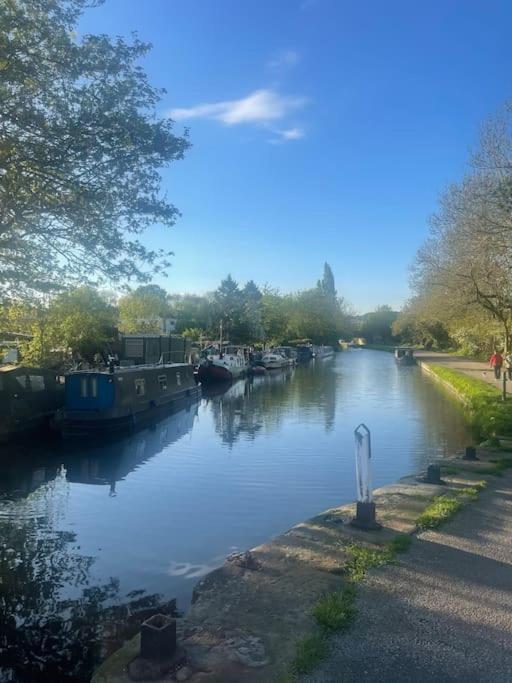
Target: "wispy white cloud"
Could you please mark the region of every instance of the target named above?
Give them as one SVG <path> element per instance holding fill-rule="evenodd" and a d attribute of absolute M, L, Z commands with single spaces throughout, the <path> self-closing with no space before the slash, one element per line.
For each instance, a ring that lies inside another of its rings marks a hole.
<path fill-rule="evenodd" d="M 299 127 L 287 128 L 289 129 L 274 130 L 272 131 L 277 137 L 272 138 L 268 141 L 272 144 L 281 144 L 285 142 L 301 139 L 305 136 L 305 132 L 303 128 Z"/>
<path fill-rule="evenodd" d="M 284 140 L 295 140 L 303 138 L 305 133 L 303 128 L 298 127 L 288 129 L 284 130 L 278 132 Z"/>
<path fill-rule="evenodd" d="M 198 118 L 205 118 L 219 121 L 228 126 L 242 124 L 254 124 L 267 125 L 284 118 L 291 112 L 303 107 L 307 102 L 307 98 L 294 96 L 282 95 L 271 89 L 259 89 L 240 99 L 210 103 L 204 103 L 188 108 L 175 108 L 168 111 L 169 116 L 176 121 Z"/>
<path fill-rule="evenodd" d="M 287 50 L 283 50 L 276 54 L 272 59 L 267 62 L 267 67 L 274 71 L 283 71 L 292 68 L 300 62 L 300 54 L 294 50 L 289 49 Z"/>

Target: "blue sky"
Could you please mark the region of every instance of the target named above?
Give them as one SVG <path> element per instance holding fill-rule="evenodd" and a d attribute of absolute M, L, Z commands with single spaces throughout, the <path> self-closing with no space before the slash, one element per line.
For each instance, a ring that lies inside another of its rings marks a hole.
<path fill-rule="evenodd" d="M 242 283 L 249 279 L 290 291 L 314 285 L 327 260 L 334 270 L 338 291 L 361 313 L 385 302 L 398 307 L 408 294 L 408 267 L 427 232 L 427 219 L 444 187 L 461 176 L 483 121 L 511 97 L 511 3 L 482 0 L 381 1 L 303 0 L 107 0 L 101 8 L 88 10 L 81 23 L 81 31 L 127 35 L 133 30 L 155 46 L 143 63 L 154 84 L 167 89 L 160 113 L 174 117 L 178 133 L 188 125 L 193 145 L 186 158 L 164 171 L 164 190 L 183 215 L 171 231 L 153 227 L 144 238 L 149 245 L 169 248 L 176 252 L 167 278 L 156 281 L 170 291 L 204 292 L 215 288 L 228 271 Z"/>

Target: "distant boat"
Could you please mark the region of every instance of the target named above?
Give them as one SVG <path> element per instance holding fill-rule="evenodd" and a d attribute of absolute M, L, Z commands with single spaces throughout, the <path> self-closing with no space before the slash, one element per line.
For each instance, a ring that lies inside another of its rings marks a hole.
<path fill-rule="evenodd" d="M 332 347 L 330 346 L 326 346 L 322 345 L 315 348 L 315 357 L 318 358 L 329 358 L 333 356 L 334 355 L 334 351 Z"/>
<path fill-rule="evenodd" d="M 300 363 L 309 362 L 313 357 L 313 347 L 310 345 L 300 345 L 296 347 L 297 357 L 297 362 Z"/>
<path fill-rule="evenodd" d="M 295 348 L 291 346 L 282 346 L 275 349 L 278 353 L 284 356 L 288 361 L 288 365 L 294 366 L 297 362 L 297 352 Z"/>
<path fill-rule="evenodd" d="M 7 441 L 14 437 L 30 433 L 38 429 L 48 427 L 51 419 L 55 413 L 64 404 L 64 386 L 59 375 L 53 370 L 23 366 L 6 365 L 0 367 L 0 442 Z"/>
<path fill-rule="evenodd" d="M 65 406 L 56 416 L 55 425 L 66 436 L 84 436 L 94 434 L 106 434 L 139 426 L 160 417 L 164 409 L 168 411 L 188 399 L 199 398 L 201 390 L 195 382 L 192 365 L 182 363 L 170 364 L 159 363 L 157 364 L 123 367 L 113 367 L 109 370 L 74 371 L 66 376 L 65 387 Z"/>
<path fill-rule="evenodd" d="M 407 347 L 396 347 L 394 353 L 395 359 L 398 364 L 407 365 L 413 365 L 416 361 L 414 357 L 414 349 Z"/>
<path fill-rule="evenodd" d="M 276 369 L 284 367 L 291 365 L 289 361 L 284 355 L 275 351 L 264 353 L 262 358 L 262 362 L 263 366 L 267 369 Z"/>

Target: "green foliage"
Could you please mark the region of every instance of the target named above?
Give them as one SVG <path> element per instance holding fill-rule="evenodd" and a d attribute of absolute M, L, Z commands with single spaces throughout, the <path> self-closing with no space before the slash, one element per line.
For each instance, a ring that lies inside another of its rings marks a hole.
<path fill-rule="evenodd" d="M 345 628 L 352 622 L 356 615 L 355 600 L 355 591 L 354 587 L 349 585 L 344 589 L 324 595 L 316 604 L 313 610 L 313 614 L 320 628 L 327 632 L 334 632 L 339 631 Z"/>
<path fill-rule="evenodd" d="M 465 400 L 470 419 L 480 435 L 487 436 L 512 434 L 512 400 L 502 402 L 500 391 L 493 386 L 481 380 L 473 378 L 441 365 L 433 364 L 428 367 L 434 374 L 454 388 Z"/>
<path fill-rule="evenodd" d="M 159 318 L 163 318 L 170 317 L 172 312 L 166 291 L 157 285 L 145 285 L 139 287 L 132 292 L 124 296 L 119 300 L 120 330 L 126 333 L 149 333 L 160 332 L 160 325 Z"/>
<path fill-rule="evenodd" d="M 76 30 L 83 10 L 97 3 L 86 0 L 4 0 L 0 5 L 0 293 L 58 291 L 58 285 L 94 284 L 103 280 L 148 279 L 148 272 L 166 268 L 168 252 L 147 250 L 137 238 L 150 224 L 173 226 L 179 211 L 160 194 L 160 170 L 181 157 L 190 145 L 186 137 L 175 137 L 171 119 L 155 115 L 163 92 L 150 84 L 140 62 L 151 47 L 135 38 L 129 43 L 117 36 L 91 35 Z"/>
<path fill-rule="evenodd" d="M 390 341 L 393 337 L 392 326 L 399 314 L 386 305 L 381 305 L 373 312 L 368 313 L 362 316 L 361 336 L 371 343 L 380 343 Z"/>
<path fill-rule="evenodd" d="M 434 498 L 430 505 L 421 513 L 417 520 L 417 525 L 419 529 L 424 530 L 437 528 L 456 514 L 461 509 L 462 504 L 459 500 L 445 496 L 439 496 Z"/>
<path fill-rule="evenodd" d="M 37 366 L 51 366 L 59 364 L 70 352 L 91 360 L 95 352 L 103 350 L 104 346 L 113 340 L 117 314 L 116 309 L 107 302 L 99 292 L 87 286 L 83 286 L 60 294 L 53 298 L 47 306 L 23 304 L 13 304 L 7 307 L 6 320 L 6 331 L 24 333 L 29 337 L 20 344 L 21 355 L 24 363 Z"/>
<path fill-rule="evenodd" d="M 394 561 L 394 552 L 389 546 L 382 549 L 378 549 L 351 542 L 346 548 L 348 559 L 345 566 L 346 575 L 349 580 L 355 582 L 361 581 L 364 577 L 368 569 L 385 565 Z"/>
<path fill-rule="evenodd" d="M 306 674 L 311 672 L 323 660 L 327 653 L 327 645 L 326 640 L 323 634 L 314 634 L 298 640 L 295 659 L 292 665 L 292 670 L 293 674 Z"/>

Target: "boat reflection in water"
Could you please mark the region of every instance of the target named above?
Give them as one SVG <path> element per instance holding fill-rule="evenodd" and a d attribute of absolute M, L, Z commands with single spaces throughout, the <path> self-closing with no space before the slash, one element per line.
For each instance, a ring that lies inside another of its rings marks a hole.
<path fill-rule="evenodd" d="M 289 395 L 289 386 L 295 371 L 291 366 L 283 369 L 278 373 L 269 373 L 242 381 L 218 384 L 214 387 L 203 387 L 203 397 L 210 407 L 214 419 L 215 431 L 221 438 L 222 442 L 232 446 L 241 436 L 252 441 L 264 427 L 270 431 L 277 426 L 282 418 L 282 412 L 278 409 Z"/>
<path fill-rule="evenodd" d="M 65 512 L 71 484 L 102 485 L 113 495 L 116 483 L 191 431 L 197 415 L 197 403 L 193 403 L 150 428 L 102 447 L 70 450 L 67 443 L 50 450 L 37 449 L 5 452 L 0 462 L 0 565 L 5 571 L 0 577 L 8 590 L 0 591 L 0 610 L 2 663 L 0 667 L 0 680 L 19 681 L 34 683 L 65 680 L 88 681 L 93 667 L 139 631 L 141 621 L 156 612 L 175 613 L 175 602 L 143 589 L 121 595 L 119 578 L 95 575 L 95 558 L 82 549 L 80 540 L 73 530 L 62 526 L 62 516 Z M 99 526 L 107 520 L 98 519 Z"/>
<path fill-rule="evenodd" d="M 147 428 L 123 438 L 103 443 L 88 443 L 86 448 L 77 444 L 72 447 L 67 443 L 56 447 L 52 450 L 36 449 L 22 457 L 22 453 L 17 450 L 11 452 L 9 457 L 0 460 L 0 495 L 12 499 L 26 497 L 38 488 L 64 474 L 66 482 L 96 485 L 109 485 L 111 494 L 115 492 L 115 483 L 123 479 L 131 472 L 191 431 L 197 416 L 198 402 L 191 402 L 183 409 Z"/>

